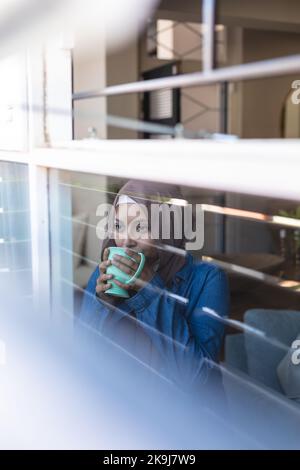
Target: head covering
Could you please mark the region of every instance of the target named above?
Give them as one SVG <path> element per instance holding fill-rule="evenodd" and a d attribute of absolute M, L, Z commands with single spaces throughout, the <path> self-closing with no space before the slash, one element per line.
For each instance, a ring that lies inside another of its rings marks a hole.
<path fill-rule="evenodd" d="M 121 204 L 130 204 L 135 203 L 136 205 L 136 201 L 134 200 L 130 197 L 126 195 L 121 194 L 117 199 L 116 203 L 116 207 L 117 206 Z"/>
<path fill-rule="evenodd" d="M 185 263 L 185 241 L 183 227 L 183 220 L 182 207 L 179 205 L 173 206 L 176 210 L 170 213 L 171 219 L 171 225 L 170 236 L 167 240 L 162 239 L 162 234 L 159 230 L 159 239 L 155 240 L 155 244 L 158 249 L 159 257 L 159 263 L 157 271 L 167 286 L 170 284 L 175 274 L 182 268 Z M 149 216 L 151 213 L 151 203 L 157 203 L 161 204 L 176 199 L 184 199 L 178 186 L 159 183 L 148 182 L 136 180 L 129 180 L 119 191 L 113 203 L 114 208 L 124 200 L 124 195 L 132 201 L 138 204 L 142 204 L 147 208 Z M 103 240 L 101 251 L 101 260 L 104 249 L 111 246 L 115 246 L 114 239 L 108 237 Z M 174 229 L 177 224 L 182 224 L 180 230 L 181 238 L 175 238 Z M 149 218 L 149 228 L 151 228 L 151 224 L 160 225 L 160 219 L 150 220 Z"/>

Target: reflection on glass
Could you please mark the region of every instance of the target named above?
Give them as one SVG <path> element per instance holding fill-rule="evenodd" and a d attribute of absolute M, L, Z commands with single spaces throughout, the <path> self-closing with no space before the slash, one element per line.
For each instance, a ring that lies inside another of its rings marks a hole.
<path fill-rule="evenodd" d="M 15 286 L 21 296 L 27 297 L 32 296 L 31 259 L 31 238 L 29 200 L 28 177 L 28 167 L 20 164 L 0 162 L 0 274 L 2 286 Z"/>

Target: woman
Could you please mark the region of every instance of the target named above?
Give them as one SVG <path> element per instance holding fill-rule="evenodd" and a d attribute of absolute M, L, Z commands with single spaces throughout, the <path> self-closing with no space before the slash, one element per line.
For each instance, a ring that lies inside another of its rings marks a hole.
<path fill-rule="evenodd" d="M 182 224 L 182 206 L 178 205 L 173 215 L 170 236 L 166 240 L 159 230 L 159 240 L 151 238 L 151 228 L 161 228 L 161 219 L 151 220 L 149 216 L 151 203 L 161 203 L 173 199 L 183 199 L 177 187 L 137 181 L 129 181 L 119 192 L 114 200 L 113 232 L 104 240 L 101 251 L 101 262 L 90 278 L 84 296 L 80 319 L 94 329 L 123 347 L 138 359 L 173 381 L 186 387 L 206 380 L 212 363 L 218 360 L 224 330 L 223 323 L 212 311 L 221 317 L 228 316 L 229 300 L 227 277 L 219 267 L 208 263 L 195 261 L 191 255 L 184 252 L 185 240 L 182 234 L 180 239 L 175 234 L 178 224 Z M 140 277 L 133 285 L 125 285 L 114 278 L 114 282 L 129 293 L 129 298 L 125 299 L 112 296 L 105 292 L 110 289 L 112 277 L 105 272 L 111 263 L 132 276 L 136 271 L 140 261 L 139 251 L 144 254 L 146 261 Z M 114 256 L 113 260 L 108 259 L 109 246 L 119 246 L 125 248 L 132 261 L 122 256 Z M 131 221 L 129 213 L 136 215 L 135 207 L 140 208 L 140 218 L 135 218 L 136 234 L 130 234 L 128 228 Z M 123 219 L 125 214 L 127 218 L 126 223 Z"/>

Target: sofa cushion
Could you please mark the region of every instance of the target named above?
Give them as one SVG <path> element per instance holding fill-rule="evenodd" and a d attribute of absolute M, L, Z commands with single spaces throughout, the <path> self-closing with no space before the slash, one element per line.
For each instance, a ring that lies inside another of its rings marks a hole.
<path fill-rule="evenodd" d="M 286 346 L 290 347 L 296 335 L 300 330 L 300 311 L 253 309 L 247 311 L 245 315 L 245 323 L 265 334 L 265 337 L 253 334 L 249 332 L 245 333 L 245 345 L 249 375 L 267 386 L 282 392 L 282 389 L 277 374 L 277 366 L 286 354 Z"/>
<path fill-rule="evenodd" d="M 225 337 L 225 364 L 233 368 L 243 372 L 247 373 L 247 359 L 246 355 L 244 338 L 244 334 L 230 334 Z"/>
<path fill-rule="evenodd" d="M 297 343 L 294 348 L 291 348 L 280 362 L 277 368 L 277 373 L 280 384 L 286 395 L 290 398 L 300 402 L 300 363 L 298 363 L 300 358 L 300 354 L 299 350 L 300 344 L 300 333 L 296 339 Z M 293 361 L 294 358 L 298 362 Z"/>

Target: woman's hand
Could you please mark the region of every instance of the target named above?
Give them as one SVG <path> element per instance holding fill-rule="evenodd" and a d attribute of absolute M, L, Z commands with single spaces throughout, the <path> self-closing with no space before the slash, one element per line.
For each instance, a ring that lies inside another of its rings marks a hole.
<path fill-rule="evenodd" d="M 126 254 L 130 256 L 132 260 L 120 255 L 114 255 L 111 263 L 130 276 L 134 276 L 139 266 L 140 262 L 140 255 L 130 248 L 125 249 Z M 137 291 L 141 288 L 153 278 L 154 272 L 151 264 L 146 259 L 145 264 L 143 269 L 138 279 L 133 282 L 135 283 L 125 284 L 114 278 L 114 283 L 120 287 L 126 290 L 135 290 Z"/>
<path fill-rule="evenodd" d="M 102 295 L 113 285 L 110 283 L 106 281 L 108 281 L 113 278 L 113 276 L 108 274 L 106 274 L 107 267 L 111 264 L 111 262 L 108 258 L 109 252 L 108 248 L 106 248 L 103 253 L 103 259 L 101 263 L 99 265 L 100 275 L 97 280 L 96 291 L 97 294 L 101 299 Z M 109 298 L 109 295 L 106 295 L 105 298 Z"/>

